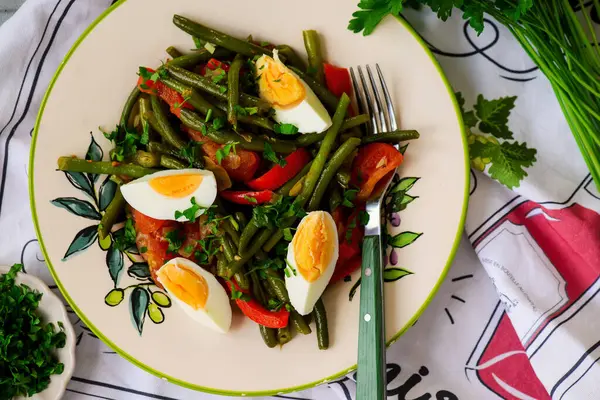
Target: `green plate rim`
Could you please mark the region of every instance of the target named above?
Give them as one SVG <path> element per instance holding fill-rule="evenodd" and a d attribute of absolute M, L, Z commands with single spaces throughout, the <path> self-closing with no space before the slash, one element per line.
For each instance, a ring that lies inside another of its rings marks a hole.
<path fill-rule="evenodd" d="M 28 182 L 31 212 L 35 230 L 44 258 L 51 274 L 61 292 L 78 316 L 92 331 L 100 339 L 120 355 L 138 367 L 162 379 L 189 389 L 214 394 L 229 396 L 269 396 L 304 390 L 338 379 L 356 369 L 356 364 L 331 376 L 309 383 L 295 387 L 253 392 L 235 391 L 228 391 L 196 385 L 165 375 L 140 362 L 115 345 L 97 329 L 76 305 L 60 282 L 49 257 L 41 235 L 36 210 L 34 191 L 34 159 L 40 122 L 48 99 L 55 83 L 67 62 L 78 47 L 94 28 L 107 16 L 127 0 L 120 0 L 104 11 L 88 26 L 66 54 L 52 78 L 42 100 L 37 116 L 31 141 Z M 458 249 L 465 223 L 469 197 L 470 165 L 468 151 L 467 137 L 460 109 L 453 90 L 439 64 L 421 37 L 403 18 L 395 16 L 399 23 L 403 25 L 421 46 L 435 67 L 447 89 L 453 103 L 458 121 L 461 127 L 465 165 L 465 182 L 463 206 L 453 245 L 445 266 L 438 280 L 422 305 L 400 331 L 393 336 L 386 344 L 388 346 L 395 342 L 404 332 L 416 322 L 438 291 L 448 272 Z"/>

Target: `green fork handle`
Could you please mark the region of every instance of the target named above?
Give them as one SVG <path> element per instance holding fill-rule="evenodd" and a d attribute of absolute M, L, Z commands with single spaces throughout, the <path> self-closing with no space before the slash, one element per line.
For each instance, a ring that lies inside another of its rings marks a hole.
<path fill-rule="evenodd" d="M 363 247 L 360 300 L 357 388 L 356 400 L 386 400 L 386 371 L 385 348 L 385 328 L 383 298 L 383 264 L 381 248 L 381 235 L 369 235 L 364 238 Z"/>

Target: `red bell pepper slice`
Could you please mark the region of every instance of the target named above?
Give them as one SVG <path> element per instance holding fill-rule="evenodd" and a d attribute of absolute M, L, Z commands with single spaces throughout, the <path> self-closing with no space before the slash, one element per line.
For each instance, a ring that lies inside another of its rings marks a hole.
<path fill-rule="evenodd" d="M 299 173 L 306 164 L 310 161 L 311 157 L 309 152 L 303 148 L 300 148 L 288 155 L 285 159 L 286 165 L 283 167 L 276 165 L 263 175 L 246 183 L 247 185 L 254 190 L 274 190 L 280 187 Z"/>
<path fill-rule="evenodd" d="M 393 173 L 398 166 L 403 162 L 403 156 L 396 148 L 389 144 L 383 143 L 371 143 L 360 148 L 359 152 L 353 161 L 351 179 L 351 183 L 360 189 L 355 199 L 359 202 L 364 202 L 370 197 L 376 187 L 377 183 L 389 173 Z"/>
<path fill-rule="evenodd" d="M 285 328 L 288 324 L 290 312 L 283 308 L 277 311 L 270 311 L 264 307 L 254 299 L 247 300 L 237 299 L 235 301 L 241 312 L 253 321 L 261 325 L 271 328 Z M 247 291 L 241 290 L 239 286 L 234 282 L 229 279 L 226 283 L 229 290 L 231 292 L 234 286 L 237 291 L 241 291 L 247 294 Z"/>
<path fill-rule="evenodd" d="M 344 93 L 351 95 L 352 91 L 352 87 L 349 73 L 347 68 L 338 67 L 324 62 L 324 73 L 327 87 L 335 96 L 340 97 Z"/>
<path fill-rule="evenodd" d="M 273 197 L 274 193 L 269 190 L 264 190 L 262 191 L 224 191 L 220 192 L 220 196 L 229 201 L 237 204 L 246 205 L 255 205 L 267 203 L 271 201 Z"/>
<path fill-rule="evenodd" d="M 141 91 L 148 94 L 156 94 L 169 105 L 170 111 L 178 117 L 180 117 L 180 111 L 182 107 L 190 109 L 194 109 L 191 105 L 187 103 L 182 95 L 173 89 L 169 88 L 159 80 L 158 81 L 146 80 L 140 76 L 137 83 L 140 90 Z M 156 72 L 153 69 L 147 68 L 148 72 L 152 73 Z"/>
<path fill-rule="evenodd" d="M 348 260 L 342 260 L 341 262 L 339 258 L 335 268 L 334 274 L 330 280 L 329 285 L 331 285 L 337 282 L 350 275 L 361 267 L 362 261 L 362 255 L 358 255 Z"/>

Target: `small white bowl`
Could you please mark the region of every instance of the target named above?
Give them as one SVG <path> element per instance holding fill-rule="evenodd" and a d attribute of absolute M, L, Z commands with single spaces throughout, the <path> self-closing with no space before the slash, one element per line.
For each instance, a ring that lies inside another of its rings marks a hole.
<path fill-rule="evenodd" d="M 35 276 L 23 273 L 18 273 L 16 280 L 16 284 L 24 284 L 42 293 L 43 295 L 38 310 L 43 319 L 44 323 L 53 323 L 57 328 L 57 322 L 62 322 L 66 336 L 66 341 L 65 346 L 57 351 L 57 355 L 60 362 L 64 363 L 64 370 L 62 374 L 58 375 L 52 375 L 50 385 L 46 390 L 26 399 L 31 400 L 57 400 L 61 399 L 65 391 L 67 385 L 73 373 L 75 365 L 75 334 L 62 300 L 54 294 L 44 282 Z M 10 271 L 10 267 L 0 266 L 0 274 L 5 274 Z"/>

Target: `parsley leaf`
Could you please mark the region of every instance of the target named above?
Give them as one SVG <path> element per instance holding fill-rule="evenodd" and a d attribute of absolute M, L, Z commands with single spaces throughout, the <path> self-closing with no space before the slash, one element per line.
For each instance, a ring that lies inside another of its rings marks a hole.
<path fill-rule="evenodd" d="M 135 246 L 137 234 L 134 225 L 133 221 L 130 217 L 126 219 L 124 227 L 113 233 L 113 246 L 119 251 L 123 252 L 132 247 Z"/>
<path fill-rule="evenodd" d="M 219 165 L 221 164 L 223 159 L 225 158 L 233 151 L 234 154 L 236 154 L 236 145 L 240 143 L 238 142 L 233 142 L 225 145 L 221 148 L 217 150 L 216 155 L 217 162 Z"/>
<path fill-rule="evenodd" d="M 187 221 L 191 222 L 195 221 L 198 215 L 198 211 L 202 210 L 206 210 L 206 207 L 200 206 L 202 205 L 197 204 L 195 197 L 190 198 L 191 207 L 182 211 L 176 210 L 174 216 L 176 220 L 180 219 L 181 217 L 185 217 Z"/>
<path fill-rule="evenodd" d="M 295 125 L 287 123 L 283 123 L 285 124 L 275 124 L 274 127 L 274 132 L 279 134 L 288 135 L 292 135 L 298 133 L 299 129 Z"/>
<path fill-rule="evenodd" d="M 365 226 L 367 225 L 370 219 L 370 217 L 368 213 L 366 211 L 362 210 L 361 210 L 358 215 L 360 225 Z"/>
<path fill-rule="evenodd" d="M 268 160 L 282 167 L 284 167 L 287 165 L 287 161 L 283 158 L 282 157 L 278 157 L 277 155 L 272 148 L 272 147 L 269 142 L 265 142 L 264 147 L 263 157 Z"/>
<path fill-rule="evenodd" d="M 516 100 L 516 96 L 510 97 L 504 97 L 493 100 L 487 100 L 481 95 L 479 95 L 475 107 L 476 116 L 480 119 L 479 130 L 485 133 L 489 133 L 498 138 L 508 139 L 512 139 L 513 135 L 508 126 L 508 118 Z"/>
<path fill-rule="evenodd" d="M 148 137 L 143 137 L 135 132 L 130 132 L 123 126 L 117 124 L 116 129 L 109 133 L 103 132 L 104 136 L 113 143 L 113 150 L 110 151 L 111 160 L 121 162 L 134 155 L 140 146 L 146 144 L 142 141 L 148 139 Z"/>
<path fill-rule="evenodd" d="M 307 214 L 300 205 L 294 203 L 294 197 L 282 196 L 272 204 L 266 204 L 253 208 L 253 217 L 259 227 L 266 227 L 271 228 L 278 227 L 280 228 L 284 226 L 287 219 L 294 216 L 300 218 Z"/>
<path fill-rule="evenodd" d="M 222 129 L 226 125 L 226 121 L 225 117 L 218 117 L 213 119 L 213 125 L 212 123 L 213 129 L 218 130 Z"/>
<path fill-rule="evenodd" d="M 348 207 L 354 207 L 354 203 L 353 202 L 355 199 L 358 192 L 358 190 L 356 189 L 348 189 L 343 192 L 343 198 L 342 205 Z"/>
<path fill-rule="evenodd" d="M 179 155 L 189 163 L 189 167 L 192 167 L 194 162 L 198 157 L 201 151 L 199 142 L 191 141 L 187 143 L 187 145 L 179 150 Z"/>
<path fill-rule="evenodd" d="M 255 204 L 257 203 L 257 199 L 255 197 L 247 196 L 249 195 L 244 195 L 243 198 L 245 200 L 249 202 L 249 203 L 253 203 Z"/>
<path fill-rule="evenodd" d="M 285 240 L 289 242 L 290 242 L 294 239 L 293 238 L 292 228 L 285 228 L 283 231 L 283 235 Z"/>
<path fill-rule="evenodd" d="M 470 158 L 488 159 L 491 164 L 489 171 L 490 176 L 509 188 L 518 187 L 521 181 L 527 174 L 523 168 L 532 166 L 536 159 L 537 150 L 527 148 L 526 143 L 510 142 L 506 142 L 498 143 L 497 141 L 485 140 L 476 140 L 470 147 Z"/>
<path fill-rule="evenodd" d="M 50 382 L 51 375 L 63 373 L 64 365 L 59 362 L 55 354 L 56 349 L 65 346 L 66 338 L 62 324 L 58 323 L 59 330 L 51 323 L 45 323 L 37 309 L 42 298 L 42 293 L 15 282 L 16 275 L 22 268 L 22 264 L 14 264 L 7 274 L 0 275 L 0 344 L 1 351 L 0 356 L 0 394 L 2 399 L 9 399 L 19 397 L 29 397 L 46 389 Z"/>
<path fill-rule="evenodd" d="M 254 115 L 258 113 L 258 107 L 243 107 L 239 105 L 235 105 L 234 110 L 238 116 L 245 116 Z"/>
<path fill-rule="evenodd" d="M 226 78 L 226 71 L 221 68 L 216 68 L 212 77 L 212 82 L 216 84 L 220 83 L 222 80 Z"/>
<path fill-rule="evenodd" d="M 182 246 L 185 239 L 184 233 L 179 229 L 175 229 L 170 231 L 164 236 L 167 241 L 168 245 L 167 253 L 177 253 Z"/>
<path fill-rule="evenodd" d="M 240 291 L 236 288 L 235 284 L 231 284 L 230 286 L 231 292 L 231 299 L 233 300 L 237 300 L 248 301 L 251 299 L 250 296 Z"/>

